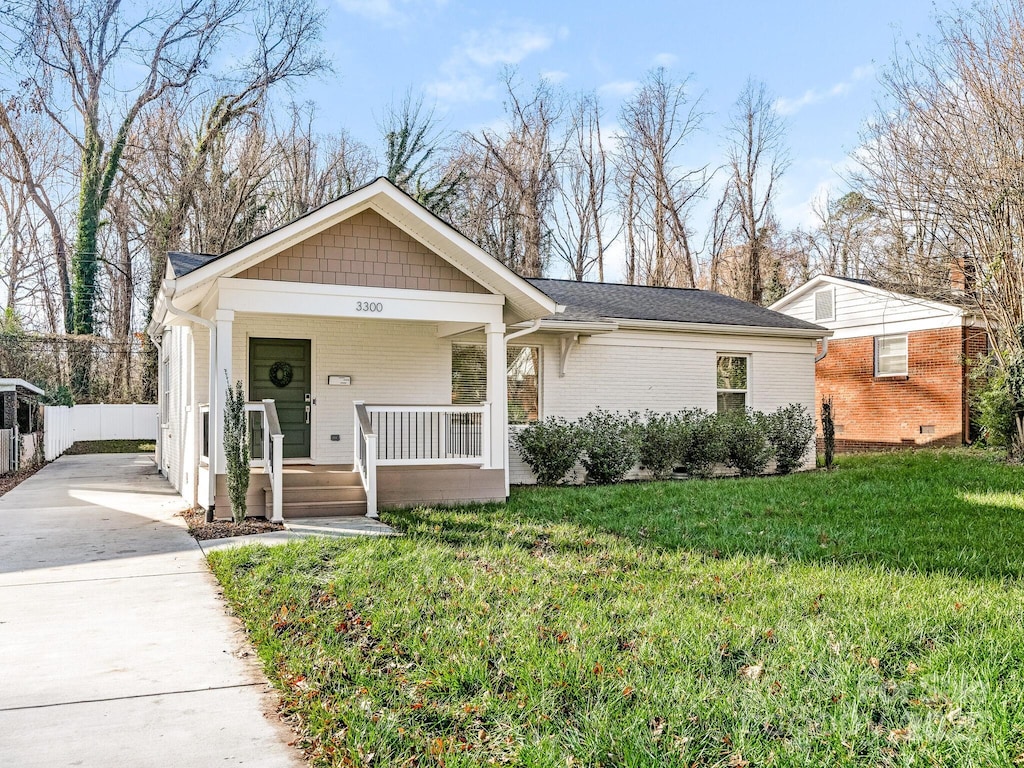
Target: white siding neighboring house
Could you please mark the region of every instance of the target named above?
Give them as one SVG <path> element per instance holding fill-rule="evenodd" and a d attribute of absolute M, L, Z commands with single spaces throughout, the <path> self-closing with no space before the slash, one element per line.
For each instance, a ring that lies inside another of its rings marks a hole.
<path fill-rule="evenodd" d="M 705 291 L 522 279 L 385 180 L 380 179 L 222 256 L 172 253 L 149 331 L 161 346 L 159 463 L 174 487 L 194 503 L 226 515 L 221 405 L 229 381 L 241 380 L 251 402 L 255 466 L 249 506 L 271 516 L 367 512 L 384 505 L 505 499 L 509 483 L 533 479 L 508 447 L 509 413 L 513 422 L 553 415 L 575 418 L 599 406 L 609 410 L 672 411 L 693 406 L 714 410 L 721 396 L 764 411 L 795 401 L 813 407 L 815 342 L 827 332 L 819 326 Z M 736 357 L 749 374 L 745 392 L 720 393 L 716 381 L 717 362 L 720 356 Z"/>

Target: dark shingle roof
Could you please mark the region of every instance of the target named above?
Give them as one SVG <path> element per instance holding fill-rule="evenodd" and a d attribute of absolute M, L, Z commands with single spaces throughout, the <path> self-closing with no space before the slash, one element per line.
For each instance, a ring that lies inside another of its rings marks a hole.
<path fill-rule="evenodd" d="M 209 254 L 201 254 L 182 252 L 173 252 L 168 252 L 168 259 L 171 264 L 175 277 L 179 278 L 194 271 L 221 257 L 220 256 Z"/>
<path fill-rule="evenodd" d="M 551 319 L 591 321 L 603 319 L 628 319 L 786 329 L 819 330 L 826 332 L 825 328 L 750 303 L 709 291 L 694 289 L 669 288 L 547 279 L 527 279 L 530 283 L 567 308 L 565 312 Z"/>

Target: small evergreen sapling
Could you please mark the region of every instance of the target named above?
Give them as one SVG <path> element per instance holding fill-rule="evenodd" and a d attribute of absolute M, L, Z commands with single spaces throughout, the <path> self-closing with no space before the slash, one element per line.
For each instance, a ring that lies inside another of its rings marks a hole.
<path fill-rule="evenodd" d="M 250 466 L 251 452 L 248 433 L 248 422 L 243 384 L 238 380 L 232 389 L 229 380 L 224 408 L 224 448 L 227 466 L 227 487 L 234 523 L 242 523 L 247 515 L 246 498 L 250 480 Z"/>
<path fill-rule="evenodd" d="M 821 412 L 821 418 L 823 434 L 824 454 L 824 461 L 826 470 L 831 470 L 833 466 L 835 450 L 835 432 L 832 397 L 822 397 Z"/>

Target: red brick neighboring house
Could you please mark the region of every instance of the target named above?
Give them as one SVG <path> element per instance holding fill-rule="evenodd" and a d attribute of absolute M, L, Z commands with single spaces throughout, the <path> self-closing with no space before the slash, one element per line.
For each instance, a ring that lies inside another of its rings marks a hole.
<path fill-rule="evenodd" d="M 968 362 L 987 352 L 987 335 L 982 321 L 961 307 L 882 289 L 868 282 L 821 275 L 781 298 L 771 309 L 827 327 L 834 332 L 816 365 L 816 401 L 832 396 L 835 417 L 837 450 L 851 451 L 923 446 L 952 446 L 970 441 Z"/>

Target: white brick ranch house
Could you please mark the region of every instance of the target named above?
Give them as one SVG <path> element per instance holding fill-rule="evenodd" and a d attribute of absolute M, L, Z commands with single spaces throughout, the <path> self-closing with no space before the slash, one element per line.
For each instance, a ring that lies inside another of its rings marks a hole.
<path fill-rule="evenodd" d="M 576 418 L 593 409 L 673 411 L 688 407 L 773 409 L 795 401 L 813 409 L 815 341 L 829 333 L 819 326 L 710 292 L 521 278 L 386 180 L 379 179 L 223 255 L 172 253 L 149 328 L 160 354 L 158 467 L 188 501 L 227 516 L 222 407 L 228 382 L 242 381 L 250 403 L 254 465 L 248 509 L 275 517 L 317 514 L 375 514 L 379 507 L 421 503 L 505 500 L 510 482 L 532 482 L 532 475 L 509 448 L 509 426 L 552 415 Z"/>

